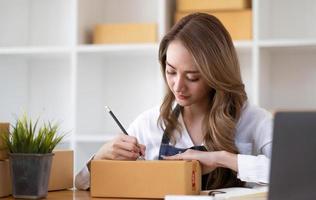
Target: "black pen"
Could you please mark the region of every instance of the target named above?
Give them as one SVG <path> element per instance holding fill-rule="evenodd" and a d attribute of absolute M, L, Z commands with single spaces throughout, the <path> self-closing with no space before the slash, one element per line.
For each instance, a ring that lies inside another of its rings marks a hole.
<path fill-rule="evenodd" d="M 108 106 L 105 106 L 106 111 L 108 112 L 115 121 L 125 135 L 128 135 L 127 131 L 125 129 L 119 121 L 111 110 Z"/>
<path fill-rule="evenodd" d="M 108 106 L 105 106 L 106 111 L 108 112 L 115 121 L 120 128 L 122 132 L 126 135 L 128 135 L 127 131 L 126 130 L 114 114 Z M 140 157 L 137 159 L 142 160 L 144 160 L 144 158 L 141 154 L 140 152 Z M 139 147 L 139 146 L 137 143 L 138 147 Z"/>

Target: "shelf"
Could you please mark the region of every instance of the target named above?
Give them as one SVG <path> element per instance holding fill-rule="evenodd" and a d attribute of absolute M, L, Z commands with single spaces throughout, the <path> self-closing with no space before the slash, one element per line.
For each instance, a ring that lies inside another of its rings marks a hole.
<path fill-rule="evenodd" d="M 251 40 L 246 40 L 242 41 L 238 40 L 239 41 L 233 41 L 235 47 L 237 51 L 251 51 L 251 49 L 253 46 L 253 41 Z"/>
<path fill-rule="evenodd" d="M 118 53 L 122 54 L 126 53 L 131 54 L 135 53 L 158 52 L 158 44 L 154 43 L 146 43 L 144 44 L 127 44 L 107 45 L 80 45 L 77 49 L 78 53 L 93 53 L 91 54 L 98 53 Z"/>
<path fill-rule="evenodd" d="M 80 45 L 76 47 L 75 48 L 78 53 L 111 53 L 115 52 L 122 53 L 126 52 L 131 53 L 136 51 L 143 52 L 157 52 L 158 50 L 158 44 L 154 43 L 150 43 L 146 44 L 128 44 L 106 45 Z M 0 47 L 0 55 L 27 55 L 54 54 L 62 54 L 71 53 L 74 49 L 70 47 Z"/>
<path fill-rule="evenodd" d="M 3 55 L 53 55 L 70 54 L 72 49 L 69 47 L 0 47 L 0 56 Z"/>
<path fill-rule="evenodd" d="M 271 39 L 269 40 L 259 40 L 258 43 L 259 47 L 266 48 L 288 48 L 286 47 L 293 48 L 291 47 L 298 48 L 316 48 L 316 39 L 277 39 Z"/>
<path fill-rule="evenodd" d="M 233 42 L 236 48 L 249 48 L 253 46 L 253 41 L 251 40 L 234 40 Z"/>

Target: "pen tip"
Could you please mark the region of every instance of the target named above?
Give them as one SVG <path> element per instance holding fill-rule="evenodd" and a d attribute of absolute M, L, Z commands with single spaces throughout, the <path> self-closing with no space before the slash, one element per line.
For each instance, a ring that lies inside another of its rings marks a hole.
<path fill-rule="evenodd" d="M 105 106 L 106 111 L 109 112 L 111 111 L 109 107 L 107 106 Z"/>

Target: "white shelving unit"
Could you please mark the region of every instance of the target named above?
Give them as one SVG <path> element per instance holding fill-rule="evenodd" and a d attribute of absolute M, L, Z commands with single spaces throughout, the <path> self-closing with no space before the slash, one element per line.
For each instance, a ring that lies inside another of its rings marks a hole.
<path fill-rule="evenodd" d="M 158 53 L 159 43 L 141 44 L 91 45 L 92 28 L 99 23 L 146 22 L 157 22 L 159 41 L 170 27 L 175 7 L 175 0 L 0 0 L 0 121 L 14 122 L 16 117 L 26 111 L 34 119 L 40 116 L 45 120 L 54 120 L 60 122 L 62 129 L 70 132 L 67 139 L 59 148 L 71 148 L 75 150 L 75 171 L 79 170 L 87 159 L 106 141 L 114 137 L 120 131 L 104 110 L 104 105 L 109 105 L 123 123 L 127 127 L 138 114 L 151 107 L 159 104 L 163 95 L 164 86 L 158 62 Z M 316 109 L 316 93 L 314 87 L 316 83 L 316 20 L 316 2 L 312 0 L 253 0 L 253 39 L 249 41 L 234 41 L 240 61 L 243 78 L 250 101 L 269 110 L 281 109 Z"/>

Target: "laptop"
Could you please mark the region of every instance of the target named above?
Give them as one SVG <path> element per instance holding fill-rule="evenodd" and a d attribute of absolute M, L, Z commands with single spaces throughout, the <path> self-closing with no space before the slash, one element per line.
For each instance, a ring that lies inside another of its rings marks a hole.
<path fill-rule="evenodd" d="M 270 179 L 268 199 L 271 200 L 316 200 L 316 112 L 278 112 L 275 116 L 274 123 L 272 153 Z"/>

